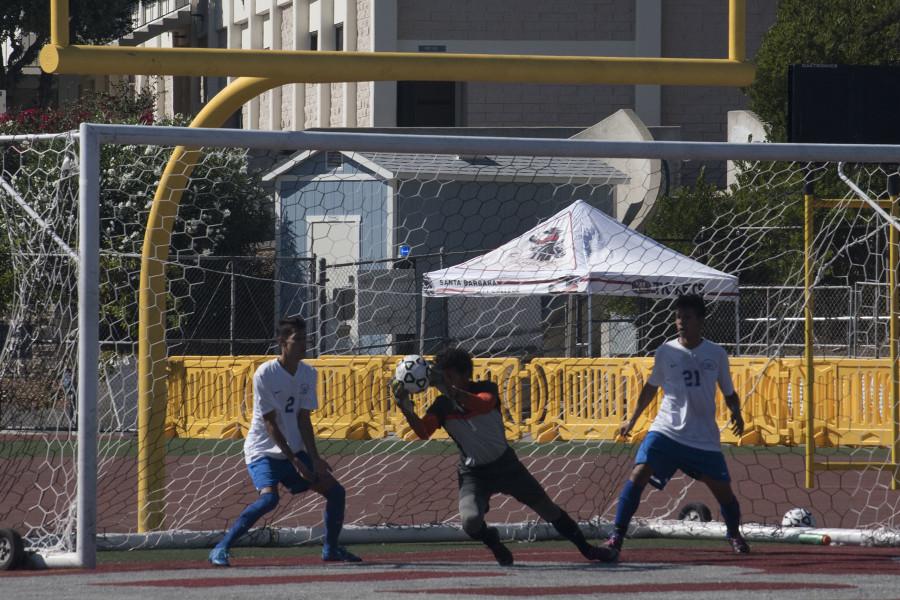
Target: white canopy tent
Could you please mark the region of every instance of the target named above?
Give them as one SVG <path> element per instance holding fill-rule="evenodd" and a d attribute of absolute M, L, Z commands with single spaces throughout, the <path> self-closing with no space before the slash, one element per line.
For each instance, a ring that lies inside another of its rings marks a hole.
<path fill-rule="evenodd" d="M 738 278 L 709 267 L 625 226 L 600 210 L 581 200 L 577 201 L 525 233 L 494 250 L 458 265 L 424 274 L 423 296 L 431 297 L 473 296 L 477 297 L 576 294 L 664 298 L 686 293 L 697 293 L 713 299 L 738 300 Z"/>

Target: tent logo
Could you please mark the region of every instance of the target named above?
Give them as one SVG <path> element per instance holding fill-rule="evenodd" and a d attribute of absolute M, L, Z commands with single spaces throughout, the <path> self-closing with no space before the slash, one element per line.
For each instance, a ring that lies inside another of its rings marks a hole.
<path fill-rule="evenodd" d="M 631 286 L 633 291 L 637 294 L 652 293 L 654 290 L 654 284 L 647 280 L 643 279 L 638 279 L 631 282 Z"/>
<path fill-rule="evenodd" d="M 565 250 L 562 243 L 562 232 L 560 228 L 556 227 L 551 227 L 538 234 L 533 235 L 528 238 L 530 245 L 530 258 L 537 261 L 544 262 L 557 259 L 565 256 Z"/>
<path fill-rule="evenodd" d="M 582 239 L 585 255 L 586 257 L 590 258 L 595 246 L 599 249 L 602 245 L 604 241 L 599 229 L 592 227 L 584 232 Z"/>
<path fill-rule="evenodd" d="M 631 282 L 632 291 L 636 294 L 643 294 L 654 293 L 658 296 L 669 297 L 677 296 L 687 294 L 702 294 L 704 290 L 704 283 L 700 282 L 679 284 L 671 283 L 654 283 L 644 279 L 638 279 Z"/>

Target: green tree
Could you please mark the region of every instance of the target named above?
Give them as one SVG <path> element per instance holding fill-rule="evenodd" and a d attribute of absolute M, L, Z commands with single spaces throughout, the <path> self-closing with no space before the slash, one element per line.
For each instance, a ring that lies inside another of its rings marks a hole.
<path fill-rule="evenodd" d="M 706 179 L 704 170 L 692 185 L 678 188 L 673 193 L 658 200 L 653 214 L 644 227 L 646 234 L 687 255 L 692 256 L 711 267 L 739 276 L 743 285 L 782 283 L 786 275 L 799 267 L 800 252 L 802 248 L 802 230 L 798 228 L 802 221 L 802 171 L 779 170 L 769 164 L 746 170 L 739 178 L 739 184 L 727 190 L 722 190 Z"/>
<path fill-rule="evenodd" d="M 258 171 L 248 167 L 250 158 L 244 149 L 206 149 L 185 191 L 172 231 L 171 256 L 178 257 L 253 255 L 258 245 L 274 238 L 274 225 L 269 194 L 263 189 Z M 116 323 L 114 337 L 134 336 L 139 266 L 139 256 L 153 196 L 172 148 L 144 146 L 106 146 L 101 149 L 101 246 L 106 277 L 101 290 L 107 321 Z M 77 160 L 69 140 L 61 139 L 31 143 L 19 142 L 0 146 L 0 174 L 32 204 L 37 213 L 74 214 L 77 210 Z M 78 104 L 52 109 L 31 109 L 0 115 L 0 135 L 65 132 L 74 129 L 82 121 L 110 123 L 149 124 L 153 119 L 153 96 L 148 92 L 134 95 L 125 87 L 110 93 L 87 94 Z M 7 260 L 10 247 L 25 247 L 26 241 L 15 236 L 32 235 L 29 229 L 6 227 L 4 212 L 0 211 L 0 230 L 6 239 L 0 243 L 0 318 L 5 313 L 12 294 L 11 261 Z M 183 267 L 172 265 L 173 297 L 185 299 L 192 292 Z M 186 119 L 179 116 L 163 125 L 186 125 Z M 57 222 L 61 229 L 74 227 L 74 223 Z M 48 253 L 58 251 L 46 241 Z"/>
<path fill-rule="evenodd" d="M 751 107 L 767 124 L 770 141 L 780 142 L 787 140 L 788 67 L 792 64 L 850 64 L 871 65 L 900 63 L 900 3 L 894 0 L 782 0 L 778 6 L 776 23 L 767 33 L 755 58 L 757 69 L 756 80 L 748 90 Z"/>
<path fill-rule="evenodd" d="M 24 68 L 36 62 L 40 48 L 50 40 L 49 5 L 48 0 L 3 0 L 0 4 L 0 46 L 7 42 L 10 50 L 0 65 L 0 89 L 6 89 L 14 99 L 16 85 L 22 77 Z M 132 12 L 139 4 L 139 0 L 69 0 L 70 12 L 70 43 L 100 44 L 116 39 L 133 28 Z M 42 76 L 42 89 L 46 88 L 48 76 Z"/>
<path fill-rule="evenodd" d="M 695 182 L 659 199 L 644 229 L 655 238 L 688 240 L 672 244 L 686 254 L 699 257 L 711 266 L 739 275 L 743 284 L 771 284 L 783 282 L 800 268 L 802 236 L 802 165 L 762 163 L 745 164 L 737 186 L 725 191 L 707 181 L 702 174 Z M 785 141 L 787 136 L 788 68 L 790 64 L 887 64 L 900 62 L 900 4 L 895 0 L 780 0 L 776 22 L 767 33 L 755 58 L 757 69 L 756 80 L 748 90 L 752 109 L 766 122 L 770 141 Z M 831 170 L 823 170 L 816 177 L 816 193 L 822 197 L 842 197 L 847 190 Z M 832 264 L 832 271 L 845 273 L 850 271 L 862 278 L 875 276 L 865 270 L 866 256 Z M 868 184 L 869 189 L 883 190 L 883 173 L 876 173 Z"/>

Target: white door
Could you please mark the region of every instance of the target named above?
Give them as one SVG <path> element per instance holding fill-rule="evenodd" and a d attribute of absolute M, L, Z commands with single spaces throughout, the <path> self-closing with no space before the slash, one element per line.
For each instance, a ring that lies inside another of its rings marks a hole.
<path fill-rule="evenodd" d="M 327 304 L 324 351 L 328 353 L 346 351 L 358 344 L 357 317 L 355 310 L 355 302 L 357 271 L 357 266 L 330 268 L 334 265 L 359 262 L 360 247 L 360 217 L 346 216 L 309 217 L 309 252 L 327 263 L 325 291 Z M 352 318 L 346 318 L 348 309 L 352 309 Z"/>

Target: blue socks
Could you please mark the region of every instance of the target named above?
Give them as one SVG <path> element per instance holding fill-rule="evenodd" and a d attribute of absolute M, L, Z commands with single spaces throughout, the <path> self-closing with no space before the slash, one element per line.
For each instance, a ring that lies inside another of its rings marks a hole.
<path fill-rule="evenodd" d="M 325 534 L 325 548 L 337 548 L 339 536 L 342 529 L 345 510 L 345 499 L 346 495 L 345 488 L 337 482 L 325 493 L 326 503 L 324 514 Z"/>
<path fill-rule="evenodd" d="M 275 493 L 263 494 L 252 504 L 244 510 L 220 542 L 217 547 L 228 549 L 235 541 L 247 532 L 265 514 L 275 509 L 279 501 L 279 496 Z M 345 503 L 346 493 L 344 487 L 339 484 L 334 484 L 325 495 L 326 503 L 324 514 L 325 530 L 325 548 L 338 547 L 338 540 L 342 529 L 345 511 Z"/>
<path fill-rule="evenodd" d="M 639 505 L 644 486 L 638 487 L 629 479 L 623 487 L 619 497 L 615 520 L 616 531 L 622 536 L 626 534 L 628 526 Z M 740 535 L 740 527 L 741 515 L 739 502 L 735 496 L 729 504 L 720 504 L 721 514 L 726 526 L 728 537 L 735 537 Z"/>
<path fill-rule="evenodd" d="M 252 504 L 244 510 L 217 546 L 221 548 L 228 549 L 234 542 L 248 531 L 262 516 L 271 511 L 277 506 L 279 499 L 278 494 L 270 492 L 262 495 Z"/>
<path fill-rule="evenodd" d="M 720 504 L 721 513 L 727 529 L 727 535 L 730 537 L 735 537 L 740 535 L 740 524 L 741 516 L 739 503 L 735 497 L 730 504 Z"/>
<path fill-rule="evenodd" d="M 626 534 L 628 526 L 639 505 L 644 486 L 637 486 L 629 479 L 624 485 L 620 494 L 616 512 L 615 523 L 616 531 L 623 536 Z"/>

